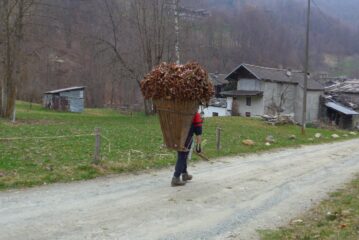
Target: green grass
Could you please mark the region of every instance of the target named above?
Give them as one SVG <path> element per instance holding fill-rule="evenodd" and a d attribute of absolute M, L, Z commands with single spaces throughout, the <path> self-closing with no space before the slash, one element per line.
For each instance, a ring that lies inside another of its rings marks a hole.
<path fill-rule="evenodd" d="M 345 240 L 359 240 L 359 178 L 359 177 L 343 189 L 331 194 L 329 198 L 321 203 L 310 211 L 298 219 L 304 220 L 300 223 L 293 223 L 286 227 L 275 230 L 270 230 L 260 231 L 261 237 L 262 240 L 295 240 L 330 240 L 334 239 Z"/>
<path fill-rule="evenodd" d="M 0 120 L 0 138 L 24 138 L 19 140 L 0 140 L 0 189 L 23 187 L 59 182 L 88 179 L 107 174 L 137 171 L 175 165 L 175 153 L 162 148 L 162 136 L 157 116 L 147 117 L 141 113 L 137 113 L 131 116 L 121 114 L 115 111 L 107 109 L 87 109 L 84 113 L 78 114 L 57 112 L 45 110 L 40 105 L 34 105 L 30 111 L 28 103 L 17 102 L 17 122 L 14 124 L 8 121 Z M 275 148 L 297 146 L 303 144 L 323 143 L 333 141 L 330 137 L 333 131 L 314 129 L 307 129 L 307 136 L 301 136 L 299 127 L 290 125 L 284 126 L 270 126 L 259 120 L 236 117 L 206 119 L 204 126 L 204 152 L 210 158 L 263 151 Z M 100 166 L 92 165 L 94 146 L 94 136 L 76 137 L 53 139 L 29 139 L 25 137 L 44 137 L 92 134 L 97 126 L 101 128 L 101 132 L 109 141 L 103 138 L 101 147 L 102 159 Z M 222 139 L 222 150 L 217 152 L 215 146 L 215 130 L 217 126 L 223 128 Z M 265 146 L 265 137 L 272 134 L 277 141 L 270 146 Z M 242 141 L 248 138 L 254 140 L 257 144 L 253 146 L 243 146 Z M 354 136 L 342 137 L 348 132 L 342 131 L 334 132 L 342 136 L 339 140 L 352 138 Z M 316 132 L 322 133 L 323 138 L 317 140 L 313 137 Z M 288 136 L 293 134 L 298 137 L 294 140 L 289 140 Z M 198 160 L 195 156 L 194 161 Z M 109 152 L 109 143 L 111 148 Z"/>
<path fill-rule="evenodd" d="M 359 73 L 358 69 L 359 63 L 359 56 L 355 55 L 356 56 L 350 56 L 345 58 L 340 61 L 336 67 L 332 69 L 331 73 L 338 76 L 349 76 L 353 77 L 358 75 Z"/>

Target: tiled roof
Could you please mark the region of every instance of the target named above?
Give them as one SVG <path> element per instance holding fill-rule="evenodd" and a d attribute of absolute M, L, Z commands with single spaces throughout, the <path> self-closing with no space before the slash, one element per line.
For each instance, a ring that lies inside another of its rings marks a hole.
<path fill-rule="evenodd" d="M 228 81 L 226 80 L 225 79 L 227 75 L 226 74 L 210 73 L 209 72 L 209 77 L 212 82 L 215 85 L 213 86 L 225 85 L 223 84 L 228 84 Z"/>
<path fill-rule="evenodd" d="M 304 76 L 303 72 L 296 70 L 281 69 L 271 68 L 259 66 L 248 64 L 242 64 L 239 66 L 226 77 L 226 79 L 230 79 L 238 75 L 238 71 L 244 68 L 248 70 L 251 73 L 257 78 L 261 80 L 267 81 L 280 82 L 298 84 L 301 86 L 304 86 Z M 314 79 L 308 78 L 308 90 L 322 90 L 324 89 L 323 85 Z"/>
<path fill-rule="evenodd" d="M 326 93 L 327 92 L 340 93 L 359 93 L 359 79 L 351 79 L 349 80 L 343 81 L 339 81 L 333 82 L 333 84 L 325 88 Z"/>

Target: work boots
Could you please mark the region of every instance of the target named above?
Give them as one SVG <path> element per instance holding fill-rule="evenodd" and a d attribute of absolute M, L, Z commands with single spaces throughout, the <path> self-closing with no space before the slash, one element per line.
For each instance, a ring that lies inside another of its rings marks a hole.
<path fill-rule="evenodd" d="M 187 183 L 185 182 L 188 181 L 192 180 L 193 176 L 187 173 L 183 173 L 182 176 L 182 181 L 179 176 L 178 178 L 174 177 L 172 178 L 171 185 L 173 187 L 179 186 L 183 186 Z"/>
<path fill-rule="evenodd" d="M 177 177 L 173 177 L 171 182 L 171 186 L 174 187 L 181 186 L 183 186 L 187 183 L 184 181 L 180 181 L 182 180 L 178 177 L 177 179 Z"/>
<path fill-rule="evenodd" d="M 192 180 L 193 176 L 187 173 L 183 173 L 182 176 L 182 181 L 184 181 L 184 182 Z"/>

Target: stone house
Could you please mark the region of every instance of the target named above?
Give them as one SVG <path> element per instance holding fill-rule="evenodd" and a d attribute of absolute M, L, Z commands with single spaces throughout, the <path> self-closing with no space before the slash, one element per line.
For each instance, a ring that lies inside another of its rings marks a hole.
<path fill-rule="evenodd" d="M 341 128 L 348 129 L 359 129 L 359 79 L 339 79 L 333 81 L 327 82 L 327 86 L 325 89 L 325 98 L 323 99 L 323 103 L 325 107 L 324 111 L 322 112 L 322 116 L 323 120 L 336 125 Z"/>
<path fill-rule="evenodd" d="M 278 69 L 258 66 L 247 64 L 241 64 L 225 77 L 229 82 L 225 91 L 220 93 L 227 98 L 227 107 L 231 112 L 232 115 L 248 116 L 276 115 L 281 114 L 292 115 L 295 121 L 300 123 L 302 119 L 302 113 L 304 86 L 304 76 L 303 72 L 285 69 Z M 309 77 L 307 90 L 307 122 L 314 122 L 319 120 L 320 97 L 324 92 L 324 88 L 320 83 Z"/>

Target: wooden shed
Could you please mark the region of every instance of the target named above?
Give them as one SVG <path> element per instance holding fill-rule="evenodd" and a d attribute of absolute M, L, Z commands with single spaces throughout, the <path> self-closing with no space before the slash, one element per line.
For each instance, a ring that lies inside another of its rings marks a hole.
<path fill-rule="evenodd" d="M 59 111 L 78 112 L 83 112 L 84 108 L 84 93 L 85 87 L 81 86 L 76 86 L 78 87 L 73 87 L 61 89 L 45 92 L 43 98 L 43 106 L 46 108 L 55 110 Z"/>

